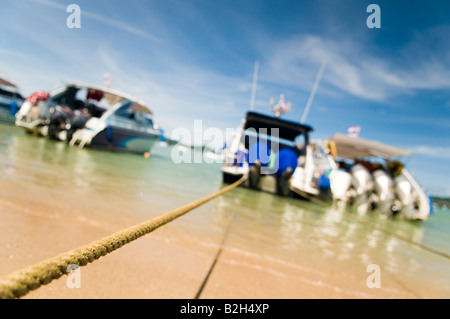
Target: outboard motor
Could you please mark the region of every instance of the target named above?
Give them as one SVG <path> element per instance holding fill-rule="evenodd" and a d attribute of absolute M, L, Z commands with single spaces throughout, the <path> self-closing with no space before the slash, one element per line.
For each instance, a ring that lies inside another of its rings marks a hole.
<path fill-rule="evenodd" d="M 73 113 L 72 117 L 70 119 L 70 127 L 68 130 L 67 136 L 67 140 L 70 141 L 72 138 L 74 132 L 79 129 L 84 128 L 89 118 L 89 115 L 84 112 L 79 110 L 75 110 Z"/>
<path fill-rule="evenodd" d="M 397 197 L 400 202 L 399 210 L 403 213 L 402 214 L 408 217 L 414 216 L 416 212 L 415 202 L 415 198 L 412 186 L 410 182 L 402 175 L 395 177 L 395 190 Z"/>
<path fill-rule="evenodd" d="M 261 175 L 261 170 L 263 167 L 265 168 L 269 165 L 270 161 L 270 149 L 266 143 L 258 142 L 254 142 L 249 148 L 248 152 L 249 174 L 249 181 L 250 187 L 255 189 L 259 189 L 260 185 Z"/>
<path fill-rule="evenodd" d="M 392 209 L 394 198 L 394 183 L 390 175 L 388 175 L 384 170 L 380 169 L 373 172 L 373 187 L 375 195 L 374 206 L 384 213 L 392 214 Z"/>
<path fill-rule="evenodd" d="M 67 106 L 58 105 L 51 109 L 48 118 L 48 136 L 52 138 L 58 139 L 58 133 L 61 131 L 66 129 L 66 125 L 69 123 L 72 112 Z"/>
<path fill-rule="evenodd" d="M 369 195 L 372 190 L 373 183 L 371 174 L 367 168 L 360 164 L 356 164 L 351 168 L 350 172 L 352 176 L 352 185 L 354 193 L 352 194 L 351 203 L 357 207 L 358 211 L 366 211 L 368 207 Z"/>
<path fill-rule="evenodd" d="M 351 185 L 352 180 L 352 176 L 347 172 L 340 169 L 338 170 L 332 170 L 329 175 L 330 182 L 330 186 L 332 193 L 334 199 L 346 202 L 348 200 L 347 195 L 348 197 L 348 191 Z"/>
<path fill-rule="evenodd" d="M 412 186 L 409 182 L 404 176 L 401 175 L 395 178 L 395 191 L 398 198 L 399 199 L 402 206 L 407 206 L 413 202 L 412 190 Z"/>
<path fill-rule="evenodd" d="M 261 175 L 261 164 L 259 160 L 257 160 L 250 166 L 249 173 L 249 178 L 248 176 L 249 182 L 249 187 L 255 189 L 259 189 L 260 185 Z"/>
<path fill-rule="evenodd" d="M 284 196 L 288 196 L 290 192 L 290 180 L 298 164 L 297 155 L 293 150 L 287 148 L 285 149 L 281 149 L 276 156 L 275 167 L 277 170 L 275 174 L 277 179 L 276 184 L 276 190 L 277 194 Z"/>
<path fill-rule="evenodd" d="M 359 164 L 355 164 L 351 169 L 350 174 L 351 172 L 352 178 L 352 185 L 356 191 L 357 195 L 361 195 L 366 193 L 372 190 L 372 188 L 373 184 L 371 175 L 368 169 L 363 166 L 364 165 Z"/>

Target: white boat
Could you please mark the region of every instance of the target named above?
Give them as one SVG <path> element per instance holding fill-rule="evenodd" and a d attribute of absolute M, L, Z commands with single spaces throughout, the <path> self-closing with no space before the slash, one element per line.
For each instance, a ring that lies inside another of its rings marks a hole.
<path fill-rule="evenodd" d="M 425 221 L 430 214 L 432 202 L 430 198 L 398 159 L 403 157 L 413 155 L 410 151 L 375 141 L 350 136 L 343 134 L 335 134 L 329 141 L 330 149 L 336 158 L 336 165 L 329 175 L 331 189 L 334 200 L 344 206 L 354 206 L 360 211 L 377 211 L 384 214 L 392 215 L 399 214 L 408 219 Z"/>
<path fill-rule="evenodd" d="M 16 84 L 2 75 L 0 75 L 0 122 L 15 123 L 15 116 L 24 101 L 24 99 L 18 88 Z"/>
<path fill-rule="evenodd" d="M 314 129 L 310 126 L 254 112 L 248 112 L 224 151 L 225 160 L 222 169 L 224 183 L 232 183 L 248 173 L 248 179 L 243 185 L 254 189 L 266 191 L 284 196 L 298 195 L 309 200 L 317 199 L 328 203 L 333 202 L 342 207 L 355 206 L 360 211 L 375 211 L 390 215 L 400 215 L 407 219 L 426 221 L 431 211 L 431 200 L 401 163 L 393 158 L 411 155 L 409 151 L 377 142 L 336 133 L 329 141 L 310 141 L 309 133 Z"/>
<path fill-rule="evenodd" d="M 92 147 L 141 153 L 149 152 L 155 143 L 160 140 L 161 133 L 153 121 L 152 111 L 141 101 L 131 96 L 115 90 L 74 82 L 65 82 L 63 86 L 49 93 L 38 91 L 25 101 L 16 116 L 16 125 L 22 127 L 32 133 L 68 142 L 72 145 L 78 144 L 81 148 L 88 145 Z"/>

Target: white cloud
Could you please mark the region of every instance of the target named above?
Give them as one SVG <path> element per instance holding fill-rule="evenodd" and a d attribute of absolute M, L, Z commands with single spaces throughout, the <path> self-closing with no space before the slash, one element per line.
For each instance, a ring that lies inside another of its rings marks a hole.
<path fill-rule="evenodd" d="M 100 48 L 98 52 L 99 58 L 108 71 L 109 72 L 111 72 L 122 73 L 122 72 L 119 66 L 115 60 L 112 55 L 112 50 L 109 50 L 103 47 L 101 48 Z"/>
<path fill-rule="evenodd" d="M 324 61 L 328 61 L 322 82 L 322 92 L 339 91 L 369 100 L 385 101 L 390 97 L 401 94 L 406 94 L 418 89 L 441 89 L 450 88 L 450 64 L 444 59 L 429 59 L 428 56 L 423 57 L 419 53 L 413 58 L 409 56 L 407 60 L 413 62 L 397 63 L 402 58 L 391 60 L 382 56 L 373 55 L 357 42 L 345 41 L 338 39 L 332 39 L 309 35 L 297 36 L 287 39 L 268 41 L 269 45 L 260 47 L 269 68 L 267 72 L 272 77 L 266 76 L 267 81 L 277 82 L 294 83 L 304 90 L 309 90 L 320 65 Z"/>
<path fill-rule="evenodd" d="M 413 153 L 422 155 L 428 157 L 436 158 L 441 159 L 450 159 L 450 147 L 429 146 L 417 146 L 410 148 Z"/>
<path fill-rule="evenodd" d="M 145 30 L 114 19 L 109 18 L 95 13 L 84 10 L 82 12 L 82 16 L 90 18 L 108 25 L 122 30 L 146 39 L 156 42 L 160 42 L 159 38 L 149 33 Z"/>
<path fill-rule="evenodd" d="M 106 16 L 85 10 L 86 9 L 81 8 L 81 13 L 82 19 L 86 17 L 121 30 L 155 42 L 160 42 L 159 38 L 149 33 L 145 30 L 131 25 L 115 19 L 112 19 Z M 33 1 L 42 4 L 46 6 L 65 11 L 67 7 L 66 6 L 51 0 L 31 0 Z"/>

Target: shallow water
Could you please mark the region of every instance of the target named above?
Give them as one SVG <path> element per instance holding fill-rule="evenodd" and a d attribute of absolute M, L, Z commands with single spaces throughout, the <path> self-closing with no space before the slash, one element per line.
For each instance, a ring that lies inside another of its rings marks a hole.
<path fill-rule="evenodd" d="M 178 230 L 205 243 L 220 237 L 228 251 L 277 263 L 313 274 L 317 273 L 340 277 L 343 281 L 358 278 L 364 283 L 370 273 L 367 267 L 372 264 L 381 266 L 382 286 L 389 290 L 390 280 L 410 291 L 413 297 L 431 296 L 442 298 L 450 298 L 450 260 L 422 249 L 355 220 L 356 213 L 321 207 L 313 203 L 297 199 L 281 197 L 240 187 L 172 222 Z M 28 135 L 18 128 L 7 124 L 0 124 L 0 189 L 7 190 L 0 197 L 3 202 L 12 201 L 26 196 L 27 202 L 50 207 L 60 207 L 58 213 L 43 209 L 44 214 L 56 214 L 70 218 L 64 214 L 74 214 L 94 223 L 113 223 L 120 220 L 132 225 L 164 213 L 223 188 L 219 164 L 174 164 L 171 159 L 171 148 L 155 146 L 149 159 L 133 154 L 116 153 L 71 147 L 64 143 Z M 437 208 L 435 213 L 424 224 L 367 214 L 359 218 L 450 255 L 450 211 Z M 367 297 L 362 290 L 356 290 L 354 297 Z M 326 285 L 322 281 L 313 282 L 316 286 Z M 76 208 L 66 213 L 64 207 Z M 240 260 L 227 260 L 231 264 Z"/>

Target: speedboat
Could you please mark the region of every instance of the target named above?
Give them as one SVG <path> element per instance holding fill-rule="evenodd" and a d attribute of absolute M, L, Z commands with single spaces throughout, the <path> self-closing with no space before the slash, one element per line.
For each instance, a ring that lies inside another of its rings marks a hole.
<path fill-rule="evenodd" d="M 224 183 L 231 183 L 248 174 L 248 178 L 243 185 L 251 188 L 285 196 L 299 195 L 312 196 L 319 195 L 324 188 L 323 183 L 325 170 L 320 171 L 319 167 L 313 160 L 314 147 L 310 142 L 309 133 L 314 130 L 311 126 L 283 119 L 278 116 L 271 116 L 255 112 L 248 111 L 240 126 L 236 129 L 230 143 L 224 148 L 224 162 L 221 169 Z"/>
<path fill-rule="evenodd" d="M 392 215 L 401 214 L 405 219 L 426 221 L 432 210 L 432 200 L 418 184 L 399 159 L 405 156 L 411 156 L 412 152 L 400 148 L 374 141 L 342 134 L 335 134 L 328 142 L 329 148 L 335 159 L 334 169 L 329 174 L 331 191 L 333 198 L 339 205 L 356 207 L 357 211 L 377 211 L 383 214 Z"/>
<path fill-rule="evenodd" d="M 284 196 L 298 196 L 313 201 L 318 200 L 324 203 L 336 204 L 341 207 L 355 207 L 360 211 L 375 211 L 388 215 L 399 215 L 406 219 L 425 221 L 432 211 L 432 200 L 418 184 L 397 157 L 410 156 L 411 152 L 390 145 L 342 134 L 335 134 L 331 139 L 323 141 L 310 140 L 309 133 L 314 130 L 311 126 L 249 111 L 235 132 L 230 142 L 224 149 L 224 162 L 221 169 L 224 183 L 231 183 L 238 180 L 244 175 L 248 175 L 247 180 L 241 185 Z"/>
<path fill-rule="evenodd" d="M 115 90 L 74 82 L 65 82 L 63 86 L 50 92 L 38 91 L 31 95 L 23 104 L 16 116 L 16 125 L 22 127 L 28 132 L 58 140 L 66 141 L 73 145 L 78 144 L 82 147 L 89 145 L 94 147 L 143 153 L 148 152 L 159 139 L 161 134 L 153 120 L 153 113 L 143 102 L 129 95 Z"/>
<path fill-rule="evenodd" d="M 15 124 L 15 116 L 24 101 L 23 97 L 19 91 L 16 84 L 0 74 L 0 121 Z"/>
<path fill-rule="evenodd" d="M 74 82 L 63 82 L 63 84 L 50 92 L 40 91 L 35 92 L 26 99 L 16 116 L 16 125 L 23 128 L 28 132 L 38 135 L 65 141 L 70 141 L 70 136 L 78 129 L 84 126 L 84 125 L 90 117 L 96 117 L 100 116 L 115 103 L 117 102 L 116 97 L 121 96 L 107 89 L 101 88 Z"/>

